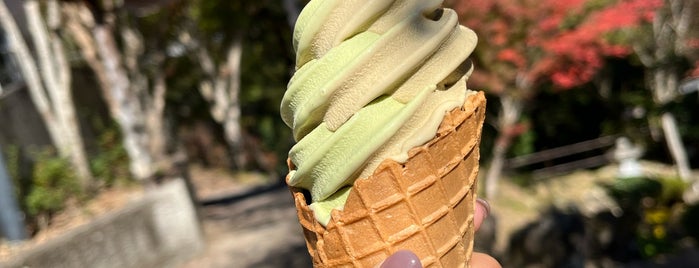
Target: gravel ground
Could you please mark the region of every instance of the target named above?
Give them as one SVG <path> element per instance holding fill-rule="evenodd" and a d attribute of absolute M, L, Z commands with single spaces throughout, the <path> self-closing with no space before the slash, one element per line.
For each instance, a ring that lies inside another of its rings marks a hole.
<path fill-rule="evenodd" d="M 200 210 L 203 230 L 207 244 L 207 249 L 194 259 L 184 264 L 181 268 L 254 267 L 302 267 L 307 268 L 312 266 L 310 258 L 305 246 L 305 242 L 296 216 L 292 198 L 287 188 L 281 185 L 274 185 L 260 188 L 255 188 L 229 196 L 200 201 L 203 205 Z"/>

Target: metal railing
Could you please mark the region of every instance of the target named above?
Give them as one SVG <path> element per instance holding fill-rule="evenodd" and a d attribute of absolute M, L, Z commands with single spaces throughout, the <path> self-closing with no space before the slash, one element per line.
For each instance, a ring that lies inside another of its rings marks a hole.
<path fill-rule="evenodd" d="M 537 152 L 512 158 L 507 160 L 506 165 L 506 169 L 514 169 L 552 161 L 575 155 L 579 155 L 597 150 L 608 149 L 613 147 L 618 136 L 614 135 L 600 137 L 594 139 L 563 146 Z M 606 152 L 601 153 L 581 159 L 548 166 L 532 170 L 532 174 L 536 177 L 548 177 L 567 173 L 577 169 L 591 168 L 601 166 L 609 163 L 612 161 Z"/>

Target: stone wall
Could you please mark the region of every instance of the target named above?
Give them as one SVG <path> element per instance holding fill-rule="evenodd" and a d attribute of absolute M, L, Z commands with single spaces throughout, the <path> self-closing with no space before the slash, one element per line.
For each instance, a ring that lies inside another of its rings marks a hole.
<path fill-rule="evenodd" d="M 92 267 L 96 268 L 127 267 L 175 267 L 184 261 L 188 260 L 203 249 L 204 243 L 196 213 L 183 180 L 177 179 L 163 184 L 157 188 L 148 190 L 142 199 L 131 203 L 121 210 L 112 212 L 97 219 L 88 224 L 72 230 L 63 235 L 20 254 L 7 263 L 0 263 L 0 267 L 53 267 Z"/>

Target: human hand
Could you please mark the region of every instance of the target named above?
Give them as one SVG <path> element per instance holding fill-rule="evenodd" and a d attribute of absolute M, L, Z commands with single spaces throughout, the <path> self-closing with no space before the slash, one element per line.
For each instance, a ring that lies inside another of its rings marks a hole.
<path fill-rule="evenodd" d="M 413 252 L 406 250 L 400 250 L 387 258 L 380 266 L 380 268 L 423 268 L 418 258 Z M 502 266 L 491 256 L 487 254 L 476 252 L 474 252 L 471 258 L 470 266 L 474 268 L 502 268 Z M 477 231 L 486 217 L 487 217 L 490 212 L 490 206 L 484 199 L 478 199 L 476 203 L 474 219 L 474 226 Z"/>

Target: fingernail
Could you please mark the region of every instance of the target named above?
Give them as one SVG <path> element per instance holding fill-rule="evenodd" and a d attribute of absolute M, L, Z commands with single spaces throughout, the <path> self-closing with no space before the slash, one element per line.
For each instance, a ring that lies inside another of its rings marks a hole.
<path fill-rule="evenodd" d="M 412 252 L 407 250 L 401 250 L 396 252 L 392 255 L 387 258 L 380 267 L 383 268 L 422 268 L 419 258 Z"/>
<path fill-rule="evenodd" d="M 479 198 L 477 198 L 477 202 L 482 205 L 485 210 L 485 217 L 486 217 L 490 214 L 491 208 L 489 204 L 486 200 Z"/>

